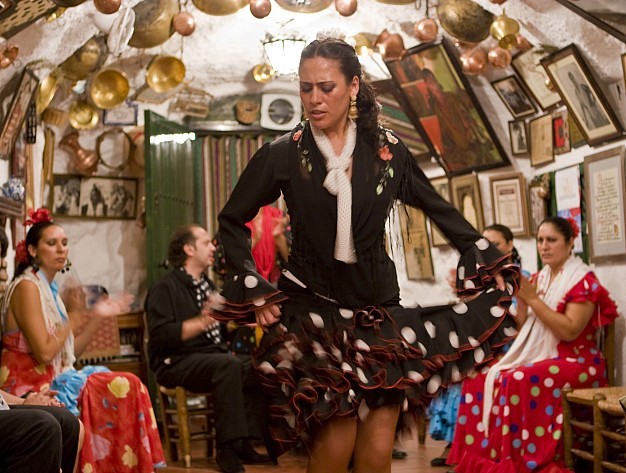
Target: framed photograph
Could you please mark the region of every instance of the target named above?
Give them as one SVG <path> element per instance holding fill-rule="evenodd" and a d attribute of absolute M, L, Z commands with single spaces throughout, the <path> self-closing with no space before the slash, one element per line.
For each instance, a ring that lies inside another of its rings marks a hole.
<path fill-rule="evenodd" d="M 0 134 L 0 159 L 6 160 L 10 158 L 16 141 L 22 128 L 28 109 L 29 104 L 32 100 L 40 79 L 29 69 L 25 68 L 21 76 L 19 84 L 4 120 Z"/>
<path fill-rule="evenodd" d="M 490 177 L 490 187 L 492 203 L 492 213 L 493 221 L 506 226 L 510 228 L 514 236 L 525 237 L 530 235 L 528 211 L 528 204 L 526 194 L 526 188 L 524 176 L 520 171 L 513 173 L 506 173 Z"/>
<path fill-rule="evenodd" d="M 127 101 L 126 102 L 117 107 L 110 110 L 103 110 L 103 124 L 113 126 L 128 126 L 137 125 L 138 115 L 138 104 Z"/>
<path fill-rule="evenodd" d="M 590 258 L 592 262 L 611 261 L 618 259 L 626 259 L 626 179 L 625 168 L 626 147 L 621 146 L 595 154 L 584 157 L 585 193 L 589 239 L 589 246 Z"/>
<path fill-rule="evenodd" d="M 54 215 L 64 217 L 98 218 L 107 219 L 136 219 L 138 180 L 134 178 L 89 177 L 78 175 L 58 175 L 54 174 L 53 179 L 51 208 Z"/>
<path fill-rule="evenodd" d="M 435 151 L 440 163 L 448 175 L 457 175 L 509 165 L 509 160 L 491 127 L 465 76 L 462 72 L 451 43 L 445 39 L 438 43 L 424 43 L 408 50 L 402 58 L 389 60 L 386 64 L 394 81 L 405 99 L 407 106 L 406 113 L 417 128 L 423 130 Z"/>
<path fill-rule="evenodd" d="M 622 66 L 624 81 L 625 91 L 626 89 L 626 53 L 623 53 L 621 57 Z"/>
<path fill-rule="evenodd" d="M 555 91 L 548 87 L 549 78 L 540 61 L 545 57 L 556 50 L 556 48 L 540 47 L 536 46 L 527 51 L 522 52 L 513 57 L 511 64 L 521 80 L 524 84 L 537 104 L 545 111 L 549 110 L 557 106 L 561 101 L 560 95 Z"/>
<path fill-rule="evenodd" d="M 495 81 L 491 83 L 511 114 L 515 118 L 519 118 L 534 114 L 537 110 L 535 106 L 523 89 L 521 84 L 517 77 L 512 75 Z"/>
<path fill-rule="evenodd" d="M 443 177 L 431 179 L 430 182 L 439 195 L 449 202 L 451 202 L 449 178 Z M 448 240 L 443 235 L 436 225 L 430 220 L 431 240 L 433 247 L 440 247 L 449 245 Z"/>
<path fill-rule="evenodd" d="M 548 113 L 530 121 L 529 125 L 530 141 L 530 148 L 531 166 L 540 166 L 554 161 L 553 140 L 553 132 L 552 115 Z"/>
<path fill-rule="evenodd" d="M 528 139 L 526 126 L 526 122 L 523 120 L 514 120 L 508 122 L 509 126 L 509 130 L 511 150 L 513 155 L 521 155 L 528 154 L 529 149 L 528 146 Z"/>
<path fill-rule="evenodd" d="M 576 45 L 572 44 L 541 60 L 541 64 L 543 65 L 566 105 L 589 145 L 593 146 L 622 135 L 622 127 L 594 79 Z"/>
<path fill-rule="evenodd" d="M 548 204 L 550 196 L 550 174 L 543 174 L 533 178 L 528 187 L 529 209 L 530 209 L 529 216 L 530 229 L 531 235 L 535 235 L 541 222 L 548 216 Z"/>
<path fill-rule="evenodd" d="M 470 224 L 480 232 L 484 230 L 484 221 L 482 200 L 481 199 L 478 178 L 476 174 L 472 174 L 453 177 L 451 180 L 451 189 L 454 205 L 462 214 Z"/>
<path fill-rule="evenodd" d="M 561 110 L 552 113 L 553 127 L 554 155 L 557 155 L 567 153 L 571 151 L 571 146 L 569 128 L 569 123 L 567 110 Z"/>
<path fill-rule="evenodd" d="M 425 215 L 421 210 L 408 206 L 400 206 L 399 211 L 407 276 L 408 280 L 434 280 L 434 269 L 429 241 Z"/>
<path fill-rule="evenodd" d="M 579 0 L 556 0 L 561 4 L 573 11 L 605 31 L 626 43 L 626 9 L 623 2 L 617 1 Z"/>

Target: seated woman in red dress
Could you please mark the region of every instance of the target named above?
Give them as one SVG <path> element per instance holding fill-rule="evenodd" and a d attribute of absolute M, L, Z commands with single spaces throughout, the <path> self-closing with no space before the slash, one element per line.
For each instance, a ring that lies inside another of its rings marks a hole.
<path fill-rule="evenodd" d="M 558 217 L 549 217 L 540 224 L 537 234 L 537 248 L 544 268 L 529 280 L 523 279 L 518 295 L 518 316 L 525 320 L 518 336 L 506 355 L 484 372 L 463 382 L 461 401 L 453 444 L 448 459 L 448 464 L 459 464 L 454 471 L 476 473 L 565 472 L 562 441 L 563 419 L 561 392 L 564 387 L 585 388 L 605 386 L 607 382 L 605 361 L 595 342 L 595 332 L 603 326 L 612 323 L 618 315 L 616 306 L 589 266 L 573 254 L 574 240 L 578 230 L 575 222 Z"/>
<path fill-rule="evenodd" d="M 155 418 L 147 389 L 136 376 L 130 373 L 112 372 L 102 367 L 88 367 L 78 372 L 73 366 L 77 356 L 83 351 L 97 330 L 102 318 L 126 312 L 131 301 L 128 297 L 99 299 L 88 312 L 85 308 L 85 296 L 82 290 L 70 290 L 66 299 L 67 307 L 59 295 L 59 289 L 54 279 L 57 272 L 67 268 L 68 240 L 63 228 L 52 222 L 45 209 L 29 213 L 32 218 L 25 223 L 32 225 L 23 244 L 18 245 L 16 276 L 8 288 L 0 311 L 3 347 L 0 370 L 0 388 L 17 396 L 53 386 L 64 398 L 69 407 L 76 406 L 85 429 L 85 441 L 80 457 L 79 472 L 106 473 L 122 471 L 152 473 L 155 466 L 164 466 L 164 459 Z M 73 332 L 81 323 L 82 317 L 89 317 L 86 327 L 79 336 L 74 337 Z"/>

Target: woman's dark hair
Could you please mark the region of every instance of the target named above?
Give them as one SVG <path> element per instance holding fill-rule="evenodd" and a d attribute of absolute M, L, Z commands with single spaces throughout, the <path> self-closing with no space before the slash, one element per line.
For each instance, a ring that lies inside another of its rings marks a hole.
<path fill-rule="evenodd" d="M 510 228 L 504 225 L 496 223 L 485 227 L 483 231 L 492 230 L 500 233 L 506 242 L 511 242 L 514 240 L 514 236 Z M 511 251 L 511 262 L 516 265 L 521 267 L 521 263 L 522 259 L 514 245 Z"/>
<path fill-rule="evenodd" d="M 363 76 L 360 62 L 354 48 L 347 43 L 337 38 L 327 38 L 322 40 L 314 40 L 303 49 L 300 60 L 300 65 L 304 60 L 319 57 L 337 61 L 340 65 L 340 69 L 348 84 L 356 76 L 359 80 L 359 91 L 357 95 L 357 100 L 358 117 L 356 121 L 358 132 L 363 136 L 373 145 L 377 147 L 378 139 L 378 117 L 380 109 L 372 86 Z"/>
<path fill-rule="evenodd" d="M 19 261 L 16 267 L 14 278 L 18 277 L 20 275 L 32 264 L 34 259 L 28 251 L 29 246 L 37 247 L 39 242 L 43 236 L 43 232 L 48 228 L 52 226 L 59 226 L 56 223 L 48 221 L 44 222 L 40 222 L 33 224 L 27 233 L 25 240 L 26 261 Z"/>
<path fill-rule="evenodd" d="M 561 217 L 555 216 L 549 216 L 542 220 L 538 228 L 542 226 L 545 222 L 553 225 L 560 234 L 564 236 L 566 243 L 575 237 L 573 228 L 571 223 L 566 219 Z"/>
<path fill-rule="evenodd" d="M 175 231 L 170 240 L 168 247 L 168 252 L 167 259 L 170 266 L 175 267 L 182 267 L 185 263 L 187 259 L 187 255 L 184 250 L 184 246 L 188 244 L 195 244 L 196 237 L 193 233 L 193 228 L 201 228 L 196 224 L 188 224 L 180 227 Z"/>

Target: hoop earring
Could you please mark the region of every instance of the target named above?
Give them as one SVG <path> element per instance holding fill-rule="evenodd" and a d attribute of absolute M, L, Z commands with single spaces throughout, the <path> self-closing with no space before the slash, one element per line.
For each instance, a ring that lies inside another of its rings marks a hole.
<path fill-rule="evenodd" d="M 357 120 L 359 115 L 358 111 L 357 104 L 356 96 L 350 98 L 350 102 L 348 114 L 348 118 L 352 120 Z"/>
<path fill-rule="evenodd" d="M 69 271 L 72 265 L 72 264 L 68 258 L 66 261 L 66 262 L 65 266 L 59 271 L 64 274 L 65 273 Z"/>

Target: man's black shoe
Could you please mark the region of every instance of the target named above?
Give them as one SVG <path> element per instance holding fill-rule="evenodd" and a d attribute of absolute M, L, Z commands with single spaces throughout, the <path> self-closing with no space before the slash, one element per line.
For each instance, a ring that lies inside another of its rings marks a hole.
<path fill-rule="evenodd" d="M 255 465 L 256 464 L 269 464 L 274 463 L 271 458 L 267 455 L 258 453 L 247 441 L 242 441 L 240 447 L 237 452 L 237 455 L 243 464 Z"/>
<path fill-rule="evenodd" d="M 235 451 L 232 447 L 228 446 L 229 447 L 219 448 L 217 449 L 216 458 L 216 462 L 220 469 L 224 473 L 244 473 L 245 469 L 242 464 Z"/>

